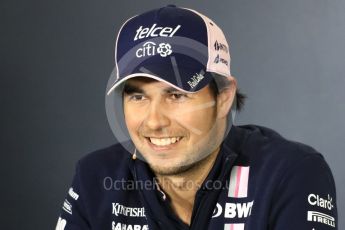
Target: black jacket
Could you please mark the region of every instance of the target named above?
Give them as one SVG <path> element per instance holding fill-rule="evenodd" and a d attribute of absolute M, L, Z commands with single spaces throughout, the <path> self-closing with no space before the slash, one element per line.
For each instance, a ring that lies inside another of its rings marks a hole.
<path fill-rule="evenodd" d="M 262 127 L 250 125 L 246 126 L 233 126 L 229 134 L 223 143 L 214 165 L 202 186 L 197 192 L 190 227 L 182 222 L 170 208 L 169 199 L 159 188 L 150 169 L 147 164 L 140 160 L 133 160 L 128 152 L 119 144 L 91 153 L 78 162 L 75 176 L 71 187 L 64 202 L 61 215 L 59 219 L 57 229 L 62 230 L 92 229 L 96 230 L 143 230 L 147 229 L 182 230 L 222 229 L 227 230 L 265 230 L 269 229 L 280 230 L 316 230 L 337 229 L 337 215 L 335 186 L 331 171 L 322 156 L 312 148 L 299 143 L 288 141 L 272 130 Z"/>

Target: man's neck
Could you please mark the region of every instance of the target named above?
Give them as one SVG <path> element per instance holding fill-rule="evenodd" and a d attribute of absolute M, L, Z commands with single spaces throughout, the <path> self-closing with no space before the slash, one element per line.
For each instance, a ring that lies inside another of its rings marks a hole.
<path fill-rule="evenodd" d="M 194 203 L 196 193 L 206 178 L 212 168 L 214 164 L 219 151 L 219 147 L 211 154 L 204 159 L 199 162 L 190 169 L 185 172 L 175 175 L 156 175 L 160 186 L 163 191 L 167 194 L 171 201 L 172 208 L 179 218 L 184 222 L 190 226 L 191 219 Z"/>

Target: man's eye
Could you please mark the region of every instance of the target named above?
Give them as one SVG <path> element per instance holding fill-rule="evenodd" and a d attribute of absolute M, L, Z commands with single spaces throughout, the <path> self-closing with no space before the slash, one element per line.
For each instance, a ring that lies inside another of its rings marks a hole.
<path fill-rule="evenodd" d="M 180 100 L 185 98 L 188 96 L 186 94 L 178 93 L 172 93 L 171 95 L 170 93 L 170 98 L 174 100 Z"/>
<path fill-rule="evenodd" d="M 131 100 L 136 101 L 140 101 L 145 99 L 144 95 L 136 94 L 132 95 L 128 98 Z"/>

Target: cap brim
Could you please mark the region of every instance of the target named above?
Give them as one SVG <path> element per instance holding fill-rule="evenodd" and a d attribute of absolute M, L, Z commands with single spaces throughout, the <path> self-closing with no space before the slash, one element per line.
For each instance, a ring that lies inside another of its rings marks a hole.
<path fill-rule="evenodd" d="M 163 82 L 170 86 L 175 88 L 180 91 L 187 93 L 194 93 L 200 90 L 210 83 L 213 77 L 212 73 L 207 72 L 202 75 L 202 82 L 199 82 L 199 84 L 195 83 L 193 83 L 197 85 L 194 87 L 190 87 L 190 86 L 187 81 L 188 86 L 182 84 L 178 84 L 177 80 L 176 82 L 169 81 L 161 77 L 159 77 L 153 74 L 145 73 L 134 73 L 122 78 L 118 81 L 113 84 L 107 92 L 107 95 L 109 95 L 117 88 L 123 83 L 130 79 L 137 77 L 146 77 L 159 81 Z"/>

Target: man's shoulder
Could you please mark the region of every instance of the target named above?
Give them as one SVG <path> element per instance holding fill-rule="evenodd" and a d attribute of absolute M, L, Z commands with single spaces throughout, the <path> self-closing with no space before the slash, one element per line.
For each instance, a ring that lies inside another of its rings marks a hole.
<path fill-rule="evenodd" d="M 331 171 L 323 155 L 313 148 L 305 144 L 287 139 L 282 136 L 277 132 L 271 129 L 265 127 L 252 125 L 238 127 L 238 133 L 246 133 L 242 136 L 244 140 L 238 158 L 238 164 L 248 166 L 257 178 L 269 178 L 278 182 L 285 178 L 299 178 L 300 175 L 310 175 L 311 172 L 313 175 L 308 178 L 314 178 L 324 176 L 330 181 L 332 181 Z"/>
<path fill-rule="evenodd" d="M 284 137 L 277 132 L 269 128 L 261 126 L 255 125 L 245 125 L 237 127 L 240 132 L 246 133 L 245 137 L 246 139 L 242 147 L 244 154 L 249 154 L 253 157 L 278 162 L 284 161 L 292 163 L 293 162 L 300 161 L 307 158 L 324 158 L 321 154 L 311 146 L 296 141 L 290 140 Z"/>
<path fill-rule="evenodd" d="M 123 144 L 118 143 L 113 145 L 97 150 L 87 154 L 78 161 L 78 169 L 83 172 L 89 174 L 98 174 L 96 175 L 105 174 L 109 174 L 109 172 L 124 172 L 128 171 L 128 165 L 131 158 L 131 154 L 127 151 Z"/>

